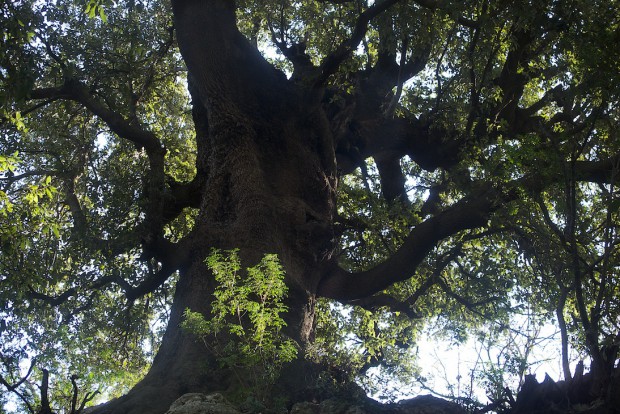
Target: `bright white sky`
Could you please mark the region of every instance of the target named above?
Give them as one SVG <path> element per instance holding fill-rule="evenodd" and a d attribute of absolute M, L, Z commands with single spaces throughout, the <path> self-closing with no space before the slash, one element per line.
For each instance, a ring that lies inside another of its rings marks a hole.
<path fill-rule="evenodd" d="M 506 360 L 502 355 L 502 349 L 498 347 L 488 349 L 472 335 L 464 344 L 456 344 L 446 339 L 442 339 L 428 327 L 421 339 L 417 344 L 418 364 L 422 370 L 421 374 L 427 378 L 426 389 L 421 386 L 414 378 L 410 384 L 393 384 L 397 391 L 398 399 L 406 399 L 421 395 L 430 394 L 431 390 L 439 397 L 471 397 L 484 404 L 489 403 L 486 391 L 481 381 L 472 380 L 473 373 L 480 375 L 492 364 L 496 367 L 500 366 Z M 547 373 L 554 381 L 563 379 L 561 364 L 560 335 L 555 326 L 550 323 L 541 327 L 538 337 L 528 359 L 530 365 L 524 374 L 534 374 L 540 383 Z M 519 377 L 506 374 L 504 378 L 504 385 L 515 391 L 519 388 Z M 525 342 L 523 337 L 515 339 L 515 345 L 522 353 L 525 348 Z M 574 371 L 577 360 L 573 351 L 571 367 Z M 371 397 L 381 399 L 380 393 Z"/>

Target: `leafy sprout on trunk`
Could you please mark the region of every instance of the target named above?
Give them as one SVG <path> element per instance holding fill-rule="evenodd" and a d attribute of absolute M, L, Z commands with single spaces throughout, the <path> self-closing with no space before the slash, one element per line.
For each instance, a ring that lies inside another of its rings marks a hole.
<path fill-rule="evenodd" d="M 186 309 L 181 327 L 185 331 L 200 338 L 206 347 L 216 354 L 221 365 L 231 369 L 249 393 L 254 393 L 259 398 L 264 399 L 271 383 L 276 379 L 283 364 L 293 361 L 298 355 L 299 345 L 283 334 L 282 329 L 287 325 L 281 315 L 288 310 L 284 302 L 288 289 L 284 281 L 285 274 L 276 254 L 265 254 L 257 265 L 243 269 L 238 250 L 223 251 L 214 249 L 206 260 L 209 269 L 213 272 L 217 285 L 214 291 L 210 314 L 206 317 L 201 313 Z M 249 374 L 251 379 L 245 378 Z"/>

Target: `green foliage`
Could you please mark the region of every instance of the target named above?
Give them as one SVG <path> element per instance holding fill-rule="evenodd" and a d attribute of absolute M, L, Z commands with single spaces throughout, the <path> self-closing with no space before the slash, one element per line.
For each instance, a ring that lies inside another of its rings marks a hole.
<path fill-rule="evenodd" d="M 205 345 L 217 355 L 222 365 L 233 370 L 242 384 L 246 385 L 259 399 L 265 399 L 270 385 L 277 377 L 283 364 L 294 360 L 298 353 L 298 345 L 282 333 L 282 329 L 287 325 L 281 315 L 288 310 L 284 302 L 288 289 L 284 281 L 284 272 L 276 255 L 267 253 L 255 266 L 248 267 L 243 273 L 238 250 L 225 251 L 213 250 L 205 261 L 215 277 L 217 283 L 209 319 L 200 313 L 186 309 L 181 327 L 188 332 L 202 339 Z M 248 373 L 253 377 L 248 381 L 243 377 Z"/>
<path fill-rule="evenodd" d="M 18 160 L 17 153 L 7 156 L 0 154 L 0 174 L 7 172 L 14 174 Z M 13 211 L 13 204 L 7 195 L 5 191 L 0 190 L 0 215 L 5 216 Z"/>
<path fill-rule="evenodd" d="M 401 2 L 372 21 L 360 46 L 328 81 L 324 113 L 343 109 L 332 122 L 354 135 L 388 121 L 380 117 L 347 123 L 353 115 L 364 118 L 372 108 L 350 103 L 373 78 L 368 77 L 383 51 L 398 51 L 385 66 L 394 66 L 406 45 L 405 57 L 429 56 L 425 69 L 406 82 L 395 115 L 427 126 L 427 133 L 441 136 L 434 144 L 459 142 L 458 165 L 428 172 L 406 156 L 401 161 L 410 204 L 387 203 L 382 197 L 380 175 L 371 157 L 362 168 L 339 178 L 335 237 L 339 237 L 338 263 L 352 272 L 371 268 L 397 251 L 413 227 L 445 211 L 474 190 L 479 180 L 515 194 L 515 200 L 499 209 L 484 229 L 462 232 L 439 242 L 407 280 L 382 292 L 405 306 L 408 313 L 385 306 L 367 308 L 319 300 L 315 339 L 308 356 L 342 371 L 374 392 L 407 383 L 423 369 L 413 350 L 427 325 L 435 336 L 457 345 L 475 337 L 492 355 L 474 376 L 495 399 L 506 385 L 516 388 L 525 368 L 534 363 L 527 351 L 538 334 L 519 325 L 525 320 L 534 325 L 563 318 L 572 360 L 617 345 L 620 311 L 618 167 L 604 183 L 576 175 L 575 163 L 609 159 L 620 152 L 620 109 L 619 26 L 617 2 L 572 0 L 532 2 L 445 1 L 432 11 L 415 2 Z M 172 37 L 170 0 L 95 0 L 61 1 L 16 0 L 0 2 L 0 240 L 0 376 L 16 382 L 32 358 L 52 372 L 59 402 L 67 395 L 69 375 L 80 374 L 86 389 L 98 388 L 115 397 L 136 382 L 156 352 L 172 297 L 174 279 L 146 296 L 129 303 L 115 279 L 137 287 L 162 267 L 155 259 L 142 260 L 140 246 L 147 229 L 149 159 L 143 150 L 114 134 L 102 119 L 72 100 L 31 100 L 31 90 L 60 87 L 66 79 L 76 79 L 118 116 L 157 135 L 166 149 L 164 193 L 196 177 L 198 153 L 184 63 Z M 221 364 L 237 372 L 274 379 L 280 367 L 297 356 L 297 346 L 283 336 L 286 288 L 278 259 L 268 255 L 257 265 L 243 270 L 237 252 L 214 252 L 207 261 L 218 283 L 210 316 L 186 311 L 185 328 L 220 353 Z M 291 74 L 293 66 L 274 45 L 303 45 L 312 63 L 319 63 L 354 32 L 357 18 L 373 1 L 286 1 L 240 0 L 238 4 L 238 27 L 276 66 Z M 186 208 L 162 230 L 163 236 L 173 242 L 183 239 L 201 221 L 196 208 Z M 532 192 L 533 181 L 557 183 Z M 478 21 L 475 28 L 457 23 L 459 17 Z M 515 104 L 516 122 L 502 112 Z M 423 134 L 410 142 L 425 147 Z M 33 372 L 30 384 L 40 381 L 40 371 Z M 518 58 L 514 67 L 506 67 L 509 57 Z"/>
<path fill-rule="evenodd" d="M 142 221 L 145 202 L 143 181 L 148 173 L 148 161 L 144 152 L 114 135 L 102 121 L 73 102 L 54 101 L 35 108 L 26 100 L 32 87 L 59 87 L 69 75 L 95 87 L 113 109 L 138 99 L 132 110 L 155 130 L 167 136 L 166 170 L 175 178 L 189 181 L 195 172 L 195 143 L 191 129 L 183 73 L 178 73 L 180 56 L 164 52 L 170 37 L 169 3 L 143 2 L 129 14 L 129 2 L 49 2 L 21 1 L 1 2 L 0 75 L 0 316 L 6 328 L 0 330 L 0 355 L 5 364 L 0 365 L 0 376 L 14 382 L 24 374 L 19 369 L 35 359 L 38 367 L 48 369 L 52 378 L 51 391 L 70 388 L 69 376 L 79 375 L 84 391 L 102 390 L 98 400 L 122 395 L 143 376 L 156 350 L 164 328 L 174 285 L 174 277 L 155 293 L 129 303 L 117 284 L 99 282 L 121 277 L 134 287 L 158 269 L 159 263 L 140 261 L 139 239 L 134 229 Z M 172 239 L 188 230 L 184 214 L 165 229 Z M 22 387 L 38 384 L 41 375 L 35 370 Z M 81 207 L 85 226 L 80 226 L 75 205 Z M 58 402 L 66 397 L 55 393 Z M 69 199 L 75 199 L 74 208 L 70 207 Z M 120 111 L 128 118 L 132 111 Z M 188 208 L 187 217 L 195 213 Z"/>
<path fill-rule="evenodd" d="M 101 18 L 102 22 L 107 23 L 107 17 L 105 13 L 103 3 L 105 2 L 101 0 L 88 0 L 84 11 L 87 16 L 91 18 L 97 17 Z"/>

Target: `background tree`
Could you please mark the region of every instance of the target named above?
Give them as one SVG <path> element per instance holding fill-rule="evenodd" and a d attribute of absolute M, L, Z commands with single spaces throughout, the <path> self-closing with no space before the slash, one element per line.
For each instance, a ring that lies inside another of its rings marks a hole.
<path fill-rule="evenodd" d="M 5 31 L 0 48 L 2 120 L 0 171 L 0 295 L 2 382 L 12 392 L 25 383 L 19 365 L 28 359 L 56 374 L 89 372 L 84 387 L 115 383 L 114 394 L 126 391 L 154 355 L 149 372 L 127 395 L 96 410 L 102 413 L 161 413 L 184 392 L 250 388 L 193 334 L 180 328 L 186 308 L 210 321 L 218 282 L 206 259 L 214 249 L 238 249 L 240 273 L 258 264 L 265 254 L 276 254 L 284 272 L 283 335 L 296 343 L 298 358 L 283 364 L 266 406 L 331 395 L 334 383 L 345 384 L 378 365 L 388 373 L 410 375 L 406 349 L 416 342 L 423 319 L 437 317 L 459 339 L 484 322 L 507 323 L 513 310 L 526 303 L 542 316 L 555 312 L 563 336 L 565 378 L 571 378 L 567 345 L 582 346 L 605 384 L 615 366 L 617 340 L 617 200 L 615 182 L 618 160 L 618 7 L 612 1 L 517 2 L 400 0 L 278 2 L 214 0 L 41 1 L 19 0 L 1 5 L 0 22 Z M 36 394 L 19 391 L 32 411 Z M 238 315 L 242 327 L 253 321 L 250 313 Z M 355 306 L 343 311 L 334 302 Z"/>

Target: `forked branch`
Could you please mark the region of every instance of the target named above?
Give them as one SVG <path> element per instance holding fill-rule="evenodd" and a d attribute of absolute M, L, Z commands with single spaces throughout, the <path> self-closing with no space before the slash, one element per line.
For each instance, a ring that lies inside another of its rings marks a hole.
<path fill-rule="evenodd" d="M 401 0 L 385 0 L 376 3 L 364 11 L 358 18 L 352 33 L 350 37 L 344 41 L 331 53 L 324 59 L 320 66 L 320 73 L 314 83 L 315 87 L 319 87 L 324 84 L 330 76 L 336 72 L 342 63 L 346 60 L 362 41 L 367 32 L 370 21 L 400 1 Z"/>

